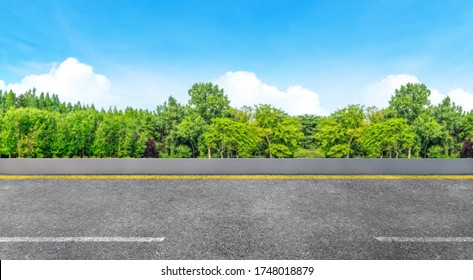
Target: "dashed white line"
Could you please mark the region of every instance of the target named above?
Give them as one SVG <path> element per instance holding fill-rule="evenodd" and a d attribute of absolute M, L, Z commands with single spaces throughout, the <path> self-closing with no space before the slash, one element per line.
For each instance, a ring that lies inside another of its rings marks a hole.
<path fill-rule="evenodd" d="M 141 243 L 162 242 L 165 240 L 165 237 L 0 237 L 0 243 L 22 243 L 20 242 L 29 243 L 34 243 L 57 242 L 137 242 Z"/>
<path fill-rule="evenodd" d="M 421 243 L 443 243 L 441 242 L 448 243 L 466 243 L 473 242 L 473 237 L 375 237 L 376 240 L 382 242 L 397 242 L 408 243 L 408 242 L 412 243 L 416 242 Z"/>

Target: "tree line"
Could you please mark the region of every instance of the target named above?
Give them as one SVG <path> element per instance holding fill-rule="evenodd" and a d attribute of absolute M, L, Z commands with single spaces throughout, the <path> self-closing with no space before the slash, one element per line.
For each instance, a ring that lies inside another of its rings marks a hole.
<path fill-rule="evenodd" d="M 206 157 L 237 158 L 241 157 L 286 158 L 362 158 L 459 158 L 463 143 L 473 137 L 473 111 L 464 112 L 461 106 L 454 103 L 447 97 L 437 105 L 432 105 L 429 100 L 430 90 L 423 84 L 408 84 L 397 89 L 392 96 L 387 108 L 366 107 L 361 105 L 351 105 L 337 110 L 328 116 L 305 115 L 291 116 L 282 110 L 266 104 L 233 108 L 223 90 L 213 83 L 195 83 L 189 91 L 188 104 L 181 104 L 172 96 L 153 111 L 127 107 L 124 111 L 113 108 L 97 110 L 93 105 L 74 104 L 62 102 L 56 94 L 38 93 L 33 89 L 18 95 L 12 91 L 0 91 L 0 157 L 54 158 L 97 157 L 143 157 L 146 148 L 154 147 L 153 157 L 170 158 L 193 158 Z"/>

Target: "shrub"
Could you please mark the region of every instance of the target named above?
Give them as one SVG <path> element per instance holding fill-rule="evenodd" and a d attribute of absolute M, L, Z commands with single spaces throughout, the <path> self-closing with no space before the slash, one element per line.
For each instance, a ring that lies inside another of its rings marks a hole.
<path fill-rule="evenodd" d="M 322 158 L 324 157 L 323 152 L 322 152 L 318 150 L 300 149 L 294 153 L 294 158 Z"/>
<path fill-rule="evenodd" d="M 153 140 L 149 139 L 148 140 L 146 143 L 146 147 L 144 153 L 144 158 L 158 158 L 158 153 L 157 149 L 156 144 Z"/>
<path fill-rule="evenodd" d="M 461 157 L 464 158 L 473 158 L 473 142 L 471 140 L 467 140 L 466 142 L 465 140 L 461 153 Z"/>

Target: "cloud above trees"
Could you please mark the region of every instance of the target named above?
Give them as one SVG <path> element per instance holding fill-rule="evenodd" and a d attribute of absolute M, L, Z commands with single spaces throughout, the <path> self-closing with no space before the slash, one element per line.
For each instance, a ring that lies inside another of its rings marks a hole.
<path fill-rule="evenodd" d="M 221 76 L 213 82 L 217 84 L 225 90 L 225 94 L 229 97 L 232 106 L 236 107 L 249 106 L 257 104 L 268 104 L 281 109 L 292 115 L 311 114 L 322 115 L 326 115 L 327 111 L 321 106 L 318 93 L 305 88 L 299 85 L 294 85 L 289 87 L 284 91 L 279 89 L 275 86 L 270 85 L 263 82 L 253 72 L 240 71 L 235 72 L 228 72 Z"/>
<path fill-rule="evenodd" d="M 415 76 L 403 74 L 399 75 L 389 75 L 381 80 L 377 82 L 368 85 L 362 95 L 362 104 L 369 106 L 376 106 L 380 108 L 388 107 L 388 103 L 395 90 L 408 83 L 419 83 L 419 80 Z"/>
<path fill-rule="evenodd" d="M 458 105 L 461 105 L 464 111 L 468 111 L 473 110 L 473 93 L 467 91 L 461 88 L 457 88 L 450 90 L 446 95 L 442 95 L 443 97 L 442 99 L 446 97 L 447 96 L 449 96 L 453 102 Z"/>
<path fill-rule="evenodd" d="M 140 103 L 131 92 L 141 91 L 149 99 L 156 98 L 157 91 L 161 94 L 171 94 L 176 87 L 177 81 L 163 77 L 158 81 L 154 75 L 143 76 L 143 73 L 136 74 L 131 81 L 116 80 L 113 87 L 110 79 L 104 75 L 96 73 L 92 66 L 81 62 L 77 58 L 70 57 L 52 67 L 48 73 L 29 75 L 25 76 L 20 82 L 8 84 L 0 79 L 0 89 L 5 90 L 10 89 L 19 94 L 36 87 L 37 92 L 46 92 L 58 94 L 61 101 L 75 103 L 79 101 L 83 104 L 93 104 L 98 108 L 103 107 L 107 109 L 111 106 L 125 104 L 126 106 L 149 105 Z M 293 85 L 283 90 L 260 80 L 255 73 L 244 71 L 236 71 L 223 74 L 212 82 L 224 89 L 234 107 L 249 106 L 257 104 L 268 104 L 281 109 L 292 115 L 310 114 L 325 115 L 330 114 L 321 104 L 319 94 L 300 85 Z M 360 103 L 367 106 L 387 107 L 390 99 L 395 90 L 408 83 L 422 83 L 416 76 L 407 74 L 386 75 L 386 77 L 365 87 L 362 91 Z M 454 88 L 445 93 L 431 88 L 430 100 L 434 105 L 439 103 L 448 95 L 454 103 L 462 106 L 465 111 L 473 110 L 473 93 L 461 88 Z M 159 89 L 164 86 L 165 90 Z"/>
<path fill-rule="evenodd" d="M 362 95 L 362 104 L 369 106 L 376 106 L 380 108 L 388 107 L 391 97 L 395 92 L 395 90 L 408 83 L 421 83 L 417 77 L 413 75 L 401 74 L 396 75 L 389 75 L 377 82 L 371 84 L 366 87 Z M 467 91 L 461 88 L 450 89 L 446 94 L 441 93 L 438 89 L 431 89 L 430 87 L 431 93 L 429 99 L 434 106 L 439 103 L 448 96 L 456 104 L 462 106 L 463 110 L 468 111 L 473 110 L 473 93 Z"/>
<path fill-rule="evenodd" d="M 36 75 L 29 75 L 24 77 L 19 83 L 5 84 L 5 82 L 0 80 L 0 88 L 9 90 L 10 89 L 19 94 L 36 87 L 37 92 L 47 92 L 57 94 L 61 101 L 75 103 L 79 101 L 83 104 L 94 104 L 100 107 L 108 107 L 114 103 L 117 98 L 111 95 L 110 91 L 111 81 L 104 75 L 95 73 L 93 67 L 89 65 L 80 62 L 75 58 L 69 57 L 58 65 L 52 67 L 48 73 Z"/>

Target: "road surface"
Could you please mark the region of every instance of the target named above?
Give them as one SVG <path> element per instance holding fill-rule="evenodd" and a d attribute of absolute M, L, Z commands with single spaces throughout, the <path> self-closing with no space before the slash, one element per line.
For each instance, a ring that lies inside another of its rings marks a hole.
<path fill-rule="evenodd" d="M 79 178 L 21 179 L 0 178 L 0 259 L 401 259 L 473 259 L 473 180 L 468 178 L 444 179 L 368 179 L 354 176 L 341 179 L 284 177 L 243 177 L 239 179 L 224 176 L 217 179 L 196 178 L 192 179 L 116 179 Z"/>

